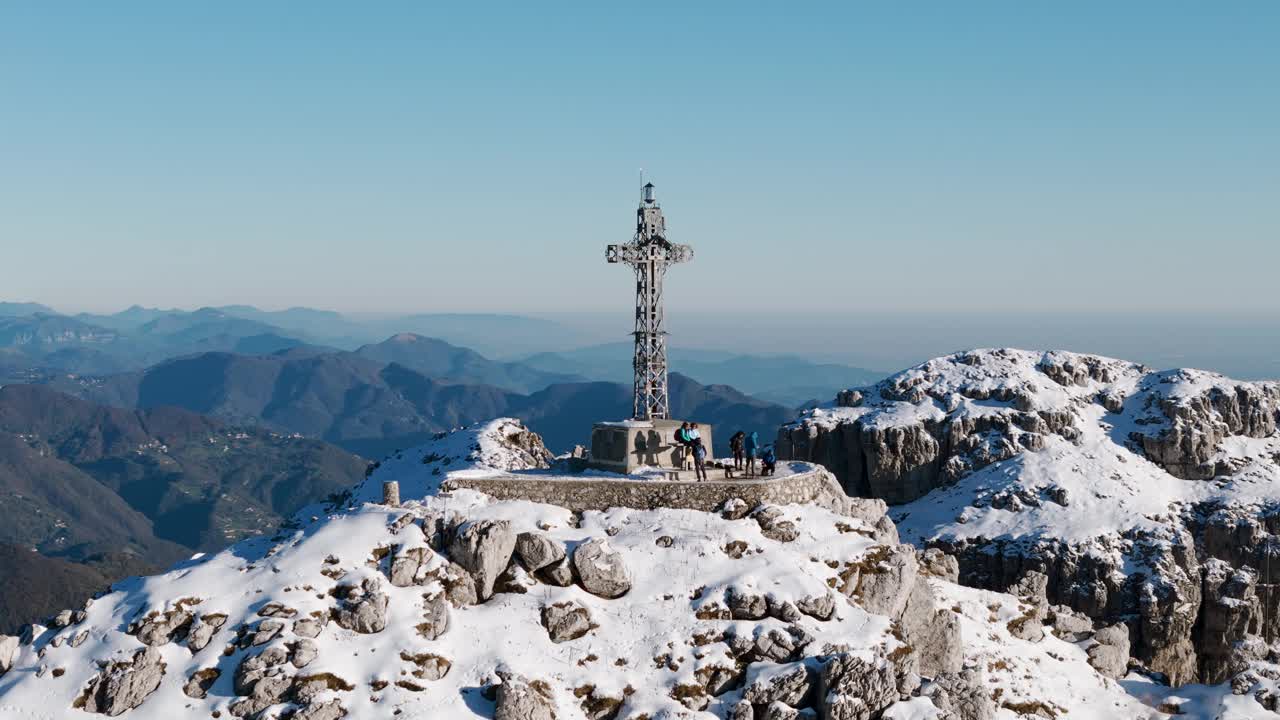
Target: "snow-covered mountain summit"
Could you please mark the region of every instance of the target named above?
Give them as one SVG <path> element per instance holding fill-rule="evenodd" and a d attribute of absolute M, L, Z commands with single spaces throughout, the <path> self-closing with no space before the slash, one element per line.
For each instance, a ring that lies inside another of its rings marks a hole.
<path fill-rule="evenodd" d="M 731 501 L 716 513 L 672 509 L 584 511 L 520 501 L 497 501 L 473 491 L 438 492 L 451 473 L 498 473 L 541 467 L 548 459 L 538 437 L 509 419 L 450 434 L 384 461 L 362 485 L 333 505 L 308 509 L 277 536 L 244 541 L 219 554 L 195 557 L 158 576 L 128 580 L 81 610 L 67 612 L 17 638 L 0 642 L 0 716 L 25 720 L 87 717 L 90 712 L 138 718 L 496 718 L 507 720 L 730 718 L 734 720 L 1012 718 L 1033 712 L 1061 718 L 1166 717 L 1156 706 L 1172 708 L 1166 689 L 1137 680 L 1143 700 L 1112 679 L 1128 639 L 1062 607 L 1049 608 L 1033 589 L 1019 597 L 955 586 L 955 561 L 903 545 L 877 502 L 850 503 L 844 515 L 809 505 L 748 507 Z M 1248 717 L 1264 712 L 1254 696 L 1272 687 L 1254 678 L 1240 697 L 1221 690 L 1179 702 L 1182 709 L 1231 708 Z M 385 479 L 398 480 L 407 500 L 400 508 L 374 504 Z"/>
<path fill-rule="evenodd" d="M 1048 575 L 1047 596 L 1103 622 L 1126 622 L 1132 634 L 1134 657 L 1177 684 L 1199 680 L 1219 682 L 1269 654 L 1280 629 L 1280 449 L 1280 383 L 1238 382 L 1216 374 L 1193 370 L 1156 371 L 1125 361 L 1073 353 L 978 350 L 935 359 L 864 389 L 843 393 L 832 407 L 813 410 L 779 432 L 782 454 L 822 463 L 835 471 L 848 491 L 900 503 L 891 512 L 906 540 L 957 556 L 964 584 L 1004 590 L 1032 570 Z"/>

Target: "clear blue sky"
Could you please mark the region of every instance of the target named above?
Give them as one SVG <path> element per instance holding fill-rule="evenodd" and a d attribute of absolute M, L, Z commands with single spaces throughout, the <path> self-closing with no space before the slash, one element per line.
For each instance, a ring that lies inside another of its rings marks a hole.
<path fill-rule="evenodd" d="M 358 310 L 613 310 L 627 307 L 632 286 L 624 270 L 603 263 L 603 245 L 629 238 L 640 166 L 656 181 L 676 241 L 693 243 L 699 257 L 670 276 L 669 300 L 715 310 L 963 310 L 1280 309 L 1275 279 L 1280 249 L 1280 2 L 921 3 L 171 3 L 19 2 L 0 4 L 0 297 L 40 301 L 68 310 L 244 303 Z"/>

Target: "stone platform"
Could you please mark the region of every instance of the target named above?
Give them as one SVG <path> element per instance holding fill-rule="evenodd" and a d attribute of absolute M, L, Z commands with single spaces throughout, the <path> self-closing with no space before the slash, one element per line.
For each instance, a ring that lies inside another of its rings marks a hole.
<path fill-rule="evenodd" d="M 643 467 L 680 468 L 687 464 L 692 468 L 692 460 L 686 457 L 686 449 L 675 442 L 675 433 L 683 421 L 667 419 L 598 422 L 593 426 L 588 466 L 596 468 L 626 474 L 631 473 Z M 699 423 L 699 432 L 702 440 L 709 453 L 714 448 L 712 425 Z"/>
<path fill-rule="evenodd" d="M 807 503 L 825 507 L 835 512 L 848 514 L 853 505 L 870 502 L 878 504 L 882 515 L 885 507 L 881 501 L 862 501 L 847 497 L 833 476 L 821 467 L 795 462 L 792 472 L 773 477 L 693 482 L 619 476 L 560 475 L 545 473 L 512 474 L 481 477 L 451 477 L 442 484 L 441 491 L 471 489 L 501 500 L 525 500 L 556 505 L 577 511 L 598 510 L 620 507 L 639 509 L 675 508 L 714 511 L 730 499 L 739 498 L 750 505 Z"/>

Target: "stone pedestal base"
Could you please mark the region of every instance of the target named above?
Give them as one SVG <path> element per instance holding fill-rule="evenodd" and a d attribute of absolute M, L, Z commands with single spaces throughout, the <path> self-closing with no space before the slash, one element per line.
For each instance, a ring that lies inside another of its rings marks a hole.
<path fill-rule="evenodd" d="M 631 420 L 618 422 L 600 422 L 593 426 L 588 467 L 628 474 L 644 466 L 671 468 L 692 467 L 692 457 L 686 457 L 687 451 L 675 441 L 675 432 L 683 422 L 679 420 L 664 420 L 640 421 Z M 698 428 L 702 441 L 708 452 L 708 462 L 712 456 L 712 425 L 700 423 Z"/>

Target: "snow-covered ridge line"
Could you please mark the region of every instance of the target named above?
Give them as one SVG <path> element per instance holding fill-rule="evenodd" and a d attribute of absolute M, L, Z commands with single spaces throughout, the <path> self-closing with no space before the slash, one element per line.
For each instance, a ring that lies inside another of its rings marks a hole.
<path fill-rule="evenodd" d="M 835 472 L 848 492 L 899 503 L 891 512 L 907 540 L 956 555 L 965 584 L 1005 590 L 1029 570 L 1047 573 L 1049 597 L 1104 622 L 1125 621 L 1132 632 L 1134 657 L 1180 684 L 1202 678 L 1216 683 L 1260 655 L 1251 636 L 1273 641 L 1280 632 L 1280 585 L 1273 584 L 1269 547 L 1280 547 L 1280 433 L 1280 383 L 1242 382 L 1198 370 L 1157 371 L 1123 360 L 1071 353 L 987 348 L 934 359 L 868 388 L 842 393 L 835 406 L 813 410 L 781 429 L 778 444 L 783 455 L 824 464 Z M 1221 630 L 1227 606 L 1238 616 Z M 1232 570 L 1231 581 L 1221 579 L 1220 561 Z"/>

